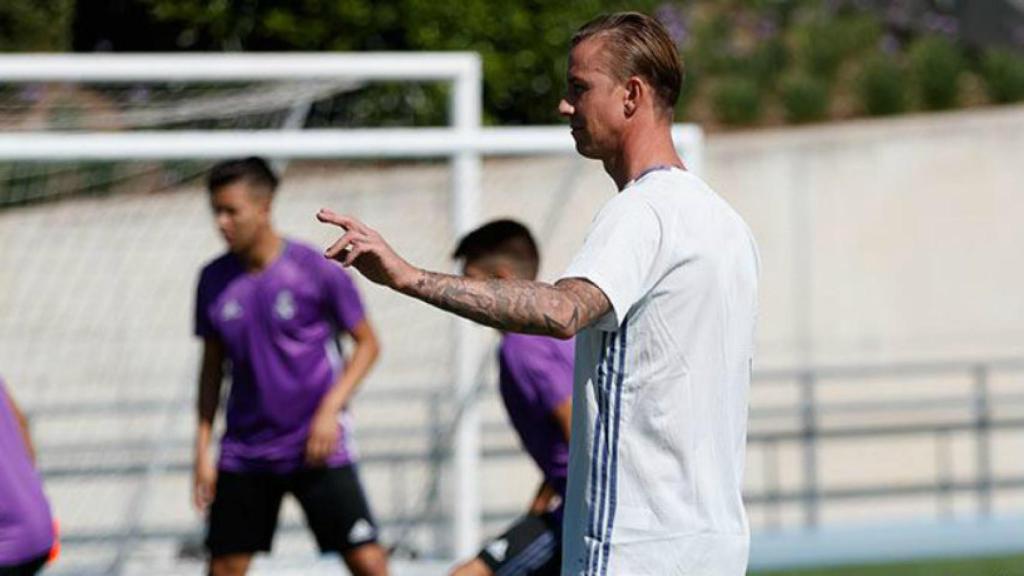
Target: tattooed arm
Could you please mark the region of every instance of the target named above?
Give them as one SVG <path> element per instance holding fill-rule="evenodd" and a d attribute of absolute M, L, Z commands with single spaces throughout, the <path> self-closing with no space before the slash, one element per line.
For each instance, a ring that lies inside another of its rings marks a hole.
<path fill-rule="evenodd" d="M 355 268 L 371 281 L 382 284 L 445 310 L 485 325 L 507 331 L 532 333 L 568 338 L 598 319 L 611 308 L 608 299 L 601 290 L 587 280 L 573 278 L 560 280 L 555 285 L 525 280 L 481 280 L 427 271 L 415 268 L 395 253 L 379 234 L 354 218 L 340 215 L 322 209 L 317 218 L 323 222 L 336 225 L 346 230 L 343 236 L 326 250 L 325 255 Z"/>
<path fill-rule="evenodd" d="M 482 324 L 506 331 L 540 334 L 569 339 L 580 330 L 598 319 L 611 308 L 603 292 L 587 280 L 575 278 L 563 279 L 553 285 L 539 282 L 501 279 L 479 280 L 419 270 L 419 276 L 411 286 L 401 289 L 402 292 L 448 311 Z"/>

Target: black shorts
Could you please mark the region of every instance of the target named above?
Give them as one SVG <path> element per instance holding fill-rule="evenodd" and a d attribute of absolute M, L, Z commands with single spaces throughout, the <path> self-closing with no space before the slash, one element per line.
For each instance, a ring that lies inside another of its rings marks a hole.
<path fill-rule="evenodd" d="M 558 521 L 551 513 L 540 516 L 527 515 L 521 518 L 503 534 L 487 542 L 477 557 L 486 564 L 496 576 L 556 576 L 560 575 L 561 551 L 561 529 Z"/>
<path fill-rule="evenodd" d="M 337 468 L 304 469 L 289 474 L 219 472 L 214 500 L 211 506 L 206 544 L 212 556 L 270 551 L 284 494 L 293 493 L 301 506 L 321 552 L 345 552 L 363 545 L 377 542 L 377 528 L 358 478 L 356 466 L 351 464 Z"/>
<path fill-rule="evenodd" d="M 0 576 L 33 576 L 39 572 L 48 560 L 49 552 L 35 559 L 16 565 L 0 565 Z"/>

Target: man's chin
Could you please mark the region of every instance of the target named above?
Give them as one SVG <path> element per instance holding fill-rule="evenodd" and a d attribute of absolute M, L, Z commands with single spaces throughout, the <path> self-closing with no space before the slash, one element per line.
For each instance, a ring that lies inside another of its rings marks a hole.
<path fill-rule="evenodd" d="M 593 146 L 586 142 L 576 140 L 575 146 L 577 153 L 586 158 L 591 159 L 600 159 L 600 155 L 596 151 Z"/>

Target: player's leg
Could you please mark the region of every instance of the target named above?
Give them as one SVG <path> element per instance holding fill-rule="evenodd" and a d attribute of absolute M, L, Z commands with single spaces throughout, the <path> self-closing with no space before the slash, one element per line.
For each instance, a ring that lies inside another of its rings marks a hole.
<path fill-rule="evenodd" d="M 221 471 L 218 475 L 215 497 L 210 509 L 206 543 L 210 553 L 209 576 L 243 576 L 247 571 L 253 555 L 257 552 L 270 552 L 285 486 L 281 477 L 271 474 L 239 473 Z"/>
<path fill-rule="evenodd" d="M 541 516 L 524 516 L 503 534 L 489 541 L 476 558 L 457 567 L 452 571 L 452 576 L 555 576 L 559 574 L 561 544 L 557 521 L 551 514 Z"/>
<path fill-rule="evenodd" d="M 242 554 L 224 554 L 211 557 L 208 574 L 211 576 L 244 576 L 247 572 L 249 566 L 251 562 L 253 554 L 248 553 Z"/>
<path fill-rule="evenodd" d="M 386 576 L 388 572 L 388 553 L 379 543 L 374 542 L 358 546 L 342 554 L 343 561 L 354 576 Z"/>
<path fill-rule="evenodd" d="M 388 560 L 386 551 L 377 541 L 378 530 L 360 482 L 355 464 L 341 467 L 306 470 L 296 476 L 297 480 L 291 489 L 303 508 L 309 525 L 322 552 L 338 552 L 354 576 L 386 576 L 388 572 Z"/>
<path fill-rule="evenodd" d="M 492 576 L 494 573 L 488 565 L 481 559 L 477 557 L 455 567 L 449 576 Z"/>

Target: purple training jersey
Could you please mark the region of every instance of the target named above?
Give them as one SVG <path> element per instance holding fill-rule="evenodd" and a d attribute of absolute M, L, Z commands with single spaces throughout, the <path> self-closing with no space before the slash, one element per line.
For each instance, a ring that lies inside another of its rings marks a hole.
<path fill-rule="evenodd" d="M 364 309 L 354 283 L 341 268 L 310 247 L 287 239 L 280 256 L 260 272 L 248 272 L 239 257 L 229 252 L 207 265 L 201 272 L 197 293 L 195 333 L 200 337 L 220 339 L 232 364 L 232 381 L 226 414 L 226 430 L 221 442 L 219 469 L 237 472 L 292 472 L 303 466 L 311 421 L 320 403 L 343 369 L 337 334 L 350 331 L 364 319 Z M 342 466 L 354 460 L 346 416 L 339 417 L 341 440 L 335 452 L 327 460 L 327 466 Z"/>
<path fill-rule="evenodd" d="M 22 564 L 36 559 L 48 553 L 54 541 L 52 516 L 49 505 L 43 492 L 41 479 L 31 461 L 19 426 L 12 409 L 2 380 L 0 380 L 0 539 L 0 567 Z"/>
<path fill-rule="evenodd" d="M 564 498 L 568 463 L 568 442 L 554 415 L 555 409 L 572 397 L 574 346 L 573 340 L 560 340 L 549 337 L 509 333 L 503 337 L 499 351 L 500 391 L 510 419 L 525 449 L 541 470 L 546 481 Z"/>

